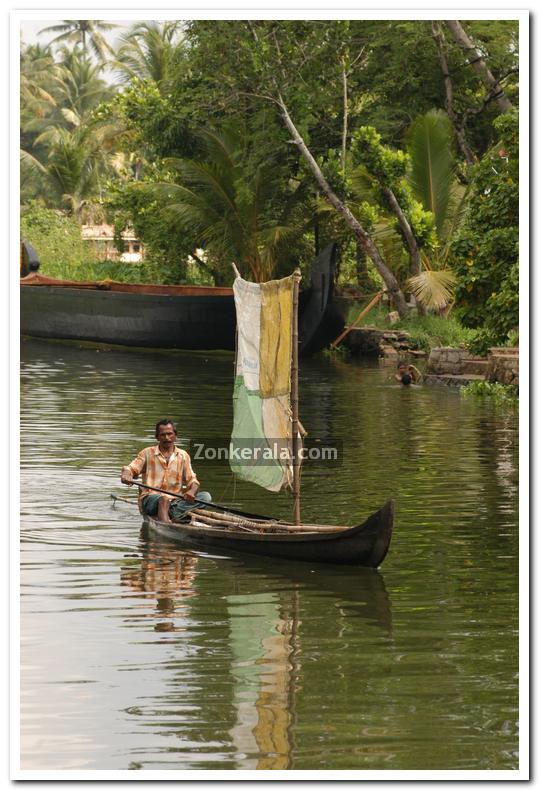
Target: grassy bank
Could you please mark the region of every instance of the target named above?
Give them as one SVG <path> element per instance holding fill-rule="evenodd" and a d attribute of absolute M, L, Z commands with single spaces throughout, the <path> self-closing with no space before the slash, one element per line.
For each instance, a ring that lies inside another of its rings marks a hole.
<path fill-rule="evenodd" d="M 476 331 L 463 327 L 456 317 L 450 315 L 447 319 L 436 315 L 419 316 L 411 311 L 410 315 L 394 324 L 390 325 L 387 319 L 388 309 L 376 307 L 368 313 L 357 327 L 373 327 L 386 330 L 402 330 L 408 332 L 411 337 L 411 341 L 420 349 L 429 352 L 431 348 L 439 346 L 467 347 L 475 341 Z M 352 323 L 364 306 L 355 303 L 349 310 L 347 324 Z"/>

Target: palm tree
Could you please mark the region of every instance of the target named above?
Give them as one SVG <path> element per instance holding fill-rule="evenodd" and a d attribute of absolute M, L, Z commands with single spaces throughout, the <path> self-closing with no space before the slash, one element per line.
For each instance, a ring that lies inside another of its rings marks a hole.
<path fill-rule="evenodd" d="M 466 189 L 457 181 L 454 148 L 454 134 L 451 122 L 444 111 L 432 110 L 416 119 L 409 130 L 408 149 L 411 159 L 411 169 L 408 180 L 415 197 L 434 217 L 438 244 L 431 253 L 421 252 L 423 271 L 408 280 L 408 284 L 415 296 L 425 307 L 445 311 L 453 300 L 455 276 L 448 266 L 450 245 L 464 216 Z"/>
<path fill-rule="evenodd" d="M 87 49 L 88 45 L 93 53 L 100 61 L 104 61 L 108 55 L 112 54 L 112 49 L 102 33 L 114 29 L 118 25 L 97 20 L 63 20 L 62 23 L 42 29 L 39 33 L 59 33 L 50 43 L 54 45 L 58 43 L 80 45 L 85 53 L 88 54 Z"/>
<path fill-rule="evenodd" d="M 201 134 L 206 154 L 204 161 L 181 159 L 170 159 L 165 162 L 176 182 L 157 184 L 153 190 L 162 208 L 178 225 L 196 238 L 210 260 L 222 271 L 227 271 L 233 261 L 242 273 L 251 275 L 258 283 L 271 278 L 280 261 L 291 257 L 291 244 L 301 239 L 307 226 L 300 207 L 300 189 L 291 187 L 284 200 L 277 199 L 278 183 L 275 173 L 275 163 L 268 161 L 250 169 L 247 161 L 245 136 L 236 129 L 231 128 L 221 133 L 209 130 Z"/>
<path fill-rule="evenodd" d="M 155 82 L 162 91 L 165 87 L 171 75 L 171 67 L 181 42 L 179 35 L 182 23 L 178 21 L 160 23 L 152 21 L 137 23 L 121 36 L 114 67 L 121 79 L 127 82 L 131 82 L 135 79 L 143 81 L 149 80 Z"/>
<path fill-rule="evenodd" d="M 99 63 L 95 64 L 83 53 L 76 49 L 71 51 L 65 46 L 59 52 L 62 71 L 62 77 L 60 89 L 61 101 L 60 115 L 55 120 L 58 124 L 68 126 L 77 126 L 87 120 L 92 112 L 101 102 L 112 98 L 114 90 L 101 76 L 105 66 Z"/>
<path fill-rule="evenodd" d="M 72 51 L 64 47 L 60 52 L 60 60 L 55 61 L 48 50 L 36 49 L 30 52 L 25 51 L 23 59 L 21 97 L 21 198 L 23 202 L 35 197 L 41 197 L 47 205 L 77 213 L 88 210 L 87 206 L 99 199 L 102 177 L 111 170 L 112 142 L 123 130 L 113 127 L 110 122 L 97 122 L 91 115 L 99 103 L 111 95 L 111 89 L 100 76 L 104 65 L 93 63 L 79 48 Z"/>
<path fill-rule="evenodd" d="M 82 125 L 72 130 L 56 127 L 50 127 L 39 136 L 36 143 L 44 145 L 47 151 L 46 162 L 33 161 L 26 151 L 22 153 L 23 172 L 39 174 L 46 182 L 46 202 L 50 205 L 64 210 L 69 214 L 77 215 L 81 219 L 94 219 L 96 214 L 102 213 L 100 206 L 104 179 L 113 172 L 112 160 L 113 153 L 109 144 L 111 134 L 111 130 L 105 126 L 98 128 L 87 125 Z"/>
<path fill-rule="evenodd" d="M 34 108 L 39 105 L 43 105 L 48 108 L 52 105 L 56 104 L 54 96 L 55 91 L 58 87 L 61 69 L 55 61 L 50 48 L 38 44 L 25 47 L 21 50 L 20 65 L 20 91 L 22 108 L 31 104 Z"/>

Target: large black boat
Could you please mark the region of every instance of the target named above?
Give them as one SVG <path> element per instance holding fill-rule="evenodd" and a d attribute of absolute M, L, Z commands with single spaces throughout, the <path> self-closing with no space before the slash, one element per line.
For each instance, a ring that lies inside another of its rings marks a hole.
<path fill-rule="evenodd" d="M 117 283 L 113 281 L 87 282 L 56 280 L 33 272 L 21 279 L 21 334 L 30 337 L 87 341 L 112 345 L 153 348 L 201 350 L 222 349 L 232 351 L 235 347 L 236 316 L 232 288 L 183 285 L 179 286 Z M 299 315 L 299 346 L 301 354 L 309 354 L 321 349 L 336 337 L 344 326 L 344 314 L 334 299 L 334 280 L 337 246 L 331 243 L 319 255 L 312 266 L 309 287 L 300 292 Z"/>

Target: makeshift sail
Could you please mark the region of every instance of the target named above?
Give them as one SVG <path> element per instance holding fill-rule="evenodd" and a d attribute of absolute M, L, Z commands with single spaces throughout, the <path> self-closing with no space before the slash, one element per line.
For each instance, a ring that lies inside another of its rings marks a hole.
<path fill-rule="evenodd" d="M 239 477 L 276 492 L 287 486 L 293 487 L 292 446 L 291 378 L 294 275 L 286 278 L 259 284 L 249 282 L 239 277 L 235 279 L 233 287 L 237 318 L 237 353 L 233 399 L 234 417 L 230 448 L 230 465 L 234 473 Z"/>

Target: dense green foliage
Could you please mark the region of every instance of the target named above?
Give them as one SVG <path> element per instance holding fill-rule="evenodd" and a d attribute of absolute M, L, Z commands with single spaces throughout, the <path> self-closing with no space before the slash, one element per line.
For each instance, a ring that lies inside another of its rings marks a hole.
<path fill-rule="evenodd" d="M 284 105 L 331 188 L 359 222 L 403 291 L 412 292 L 429 309 L 446 312 L 456 292 L 460 319 L 476 330 L 477 343 L 502 342 L 517 324 L 517 128 L 513 113 L 498 117 L 501 111 L 442 21 L 438 44 L 430 20 L 358 20 L 137 22 L 121 32 L 115 49 L 103 37 L 107 24 L 90 20 L 66 20 L 49 30 L 57 42 L 51 46 L 23 46 L 21 56 L 21 198 L 23 209 L 35 201 L 80 223 L 108 221 L 119 231 L 131 225 L 145 246 L 146 264 L 131 268 L 118 265 L 118 276 L 167 282 L 230 283 L 232 260 L 254 280 L 277 276 L 297 265 L 307 270 L 317 251 L 332 239 L 340 243 L 339 284 L 371 293 L 381 286 L 381 268 L 374 264 L 344 217 L 325 201 L 312 171 L 284 123 Z M 463 23 L 513 106 L 518 105 L 518 25 L 512 20 L 479 20 Z M 446 113 L 448 99 L 440 56 L 441 45 L 448 63 L 453 93 L 452 113 Z M 454 135 L 459 126 L 477 163 L 471 172 Z M 208 142 L 222 140 L 222 149 Z"/>
<path fill-rule="evenodd" d="M 30 204 L 21 218 L 21 237 L 32 244 L 37 251 L 41 262 L 40 272 L 50 277 L 57 277 L 69 279 L 73 277 L 83 279 L 79 274 L 85 272 L 93 266 L 95 259 L 81 238 L 80 226 L 76 219 L 54 210 L 45 208 L 34 202 Z"/>
<path fill-rule="evenodd" d="M 469 199 L 469 208 L 465 222 L 452 248 L 452 266 L 458 277 L 457 302 L 461 318 L 468 327 L 484 327 L 484 346 L 505 343 L 509 332 L 517 328 L 519 322 L 518 301 L 519 272 L 518 265 L 519 243 L 518 211 L 519 207 L 519 171 L 518 122 L 517 114 L 510 113 L 499 117 L 494 124 L 500 137 L 475 168 Z"/>

